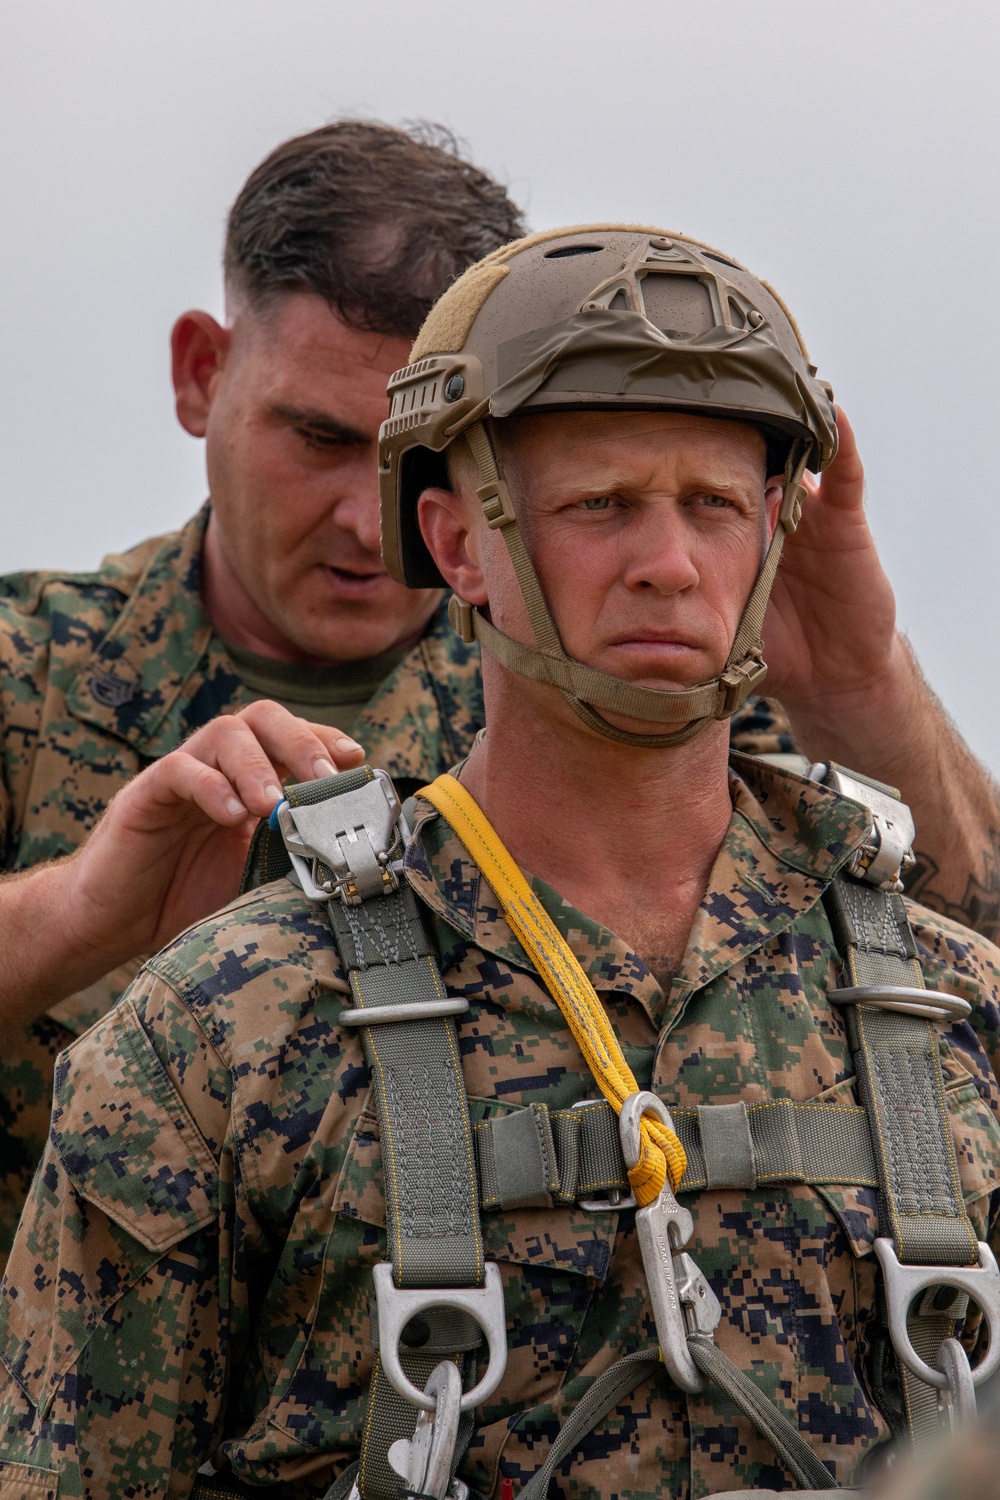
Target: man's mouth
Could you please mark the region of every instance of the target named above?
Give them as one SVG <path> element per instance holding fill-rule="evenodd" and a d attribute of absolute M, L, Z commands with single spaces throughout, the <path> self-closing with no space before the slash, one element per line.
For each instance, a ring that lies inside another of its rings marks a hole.
<path fill-rule="evenodd" d="M 352 568 L 323 564 L 322 569 L 336 593 L 343 597 L 363 599 L 377 592 L 388 576 L 383 568 L 374 569 Z"/>

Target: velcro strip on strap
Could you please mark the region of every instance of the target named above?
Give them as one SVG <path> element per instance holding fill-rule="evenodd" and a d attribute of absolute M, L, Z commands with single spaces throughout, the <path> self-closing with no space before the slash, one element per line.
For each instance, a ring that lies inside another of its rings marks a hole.
<path fill-rule="evenodd" d="M 403 1287 L 478 1285 L 483 1281 L 483 1258 L 472 1135 L 454 1023 L 448 1016 L 362 1028 L 363 1043 L 376 1086 L 386 1195 L 387 1231 L 396 1284 Z M 395 1005 L 446 998 L 445 988 L 427 943 L 412 891 L 407 887 L 352 908 L 336 900 L 328 903 L 329 917 L 345 962 L 356 1007 Z"/>
<path fill-rule="evenodd" d="M 930 1021 L 862 1003 L 846 1009 L 846 1021 L 855 1064 L 860 1097 L 868 1115 L 879 1179 L 882 1220 L 890 1228 L 896 1253 L 902 1264 L 971 1265 L 979 1260 L 976 1235 L 965 1208 L 945 1099 L 938 1036 Z M 903 897 L 840 875 L 824 897 L 849 986 L 925 988 Z"/>

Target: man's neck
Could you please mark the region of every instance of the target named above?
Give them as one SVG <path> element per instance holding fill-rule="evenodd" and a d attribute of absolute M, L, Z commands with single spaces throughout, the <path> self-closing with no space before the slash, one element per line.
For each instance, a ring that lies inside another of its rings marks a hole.
<path fill-rule="evenodd" d="M 732 810 L 727 775 L 729 723 L 712 724 L 687 744 L 655 752 L 619 745 L 531 701 L 538 690 L 522 693 L 505 674 L 487 696 L 488 731 L 474 749 L 461 776 L 517 862 L 557 890 L 580 911 L 607 926 L 666 976 L 677 968 L 714 861 L 729 826 Z"/>
<path fill-rule="evenodd" d="M 203 546 L 201 587 L 203 607 L 215 631 L 222 639 L 255 654 L 282 663 L 309 666 L 330 665 L 320 658 L 301 651 L 270 621 L 244 586 L 232 567 L 221 539 L 218 524 L 213 511 L 210 515 Z"/>

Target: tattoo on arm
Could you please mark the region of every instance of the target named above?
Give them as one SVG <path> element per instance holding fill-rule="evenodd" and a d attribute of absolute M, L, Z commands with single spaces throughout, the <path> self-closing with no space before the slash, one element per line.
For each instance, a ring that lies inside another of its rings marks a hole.
<path fill-rule="evenodd" d="M 971 874 L 967 876 L 965 890 L 960 900 L 954 900 L 955 890 L 945 892 L 939 866 L 931 856 L 915 849 L 916 865 L 906 882 L 906 894 L 935 911 L 969 927 L 995 943 L 1000 944 L 1000 831 L 990 828 L 988 841 L 981 851 L 982 881 Z"/>

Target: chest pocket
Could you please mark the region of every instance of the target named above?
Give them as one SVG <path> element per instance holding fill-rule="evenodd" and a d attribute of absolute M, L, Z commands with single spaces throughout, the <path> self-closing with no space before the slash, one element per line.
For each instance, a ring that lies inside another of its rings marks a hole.
<path fill-rule="evenodd" d="M 216 1161 L 161 1066 L 130 1001 L 126 1001 L 61 1056 L 56 1073 L 50 1143 L 24 1215 L 25 1231 L 19 1235 L 8 1266 L 7 1288 L 0 1312 L 0 1356 L 40 1414 L 45 1415 L 61 1377 L 68 1371 L 114 1304 L 168 1251 L 217 1218 L 218 1172 Z M 73 1191 L 52 1192 L 54 1175 L 62 1172 Z M 38 1245 L 46 1246 L 40 1274 Z"/>
<path fill-rule="evenodd" d="M 322 1276 L 309 1327 L 274 1386 L 265 1425 L 315 1452 L 351 1451 L 357 1445 L 363 1400 L 370 1379 L 372 1359 L 372 1266 L 387 1258 L 380 1132 L 372 1093 L 358 1118 L 336 1188 Z M 507 1371 L 498 1393 L 489 1403 L 485 1421 L 506 1426 L 506 1417 L 554 1398 L 574 1361 L 586 1313 L 610 1269 L 618 1216 L 613 1212 L 587 1212 L 571 1204 L 504 1209 L 483 1208 L 482 1230 L 485 1258 L 498 1263 L 504 1284 L 509 1353 Z M 494 1110 L 507 1114 L 508 1106 L 474 1098 L 468 1100 L 473 1127 Z"/>

